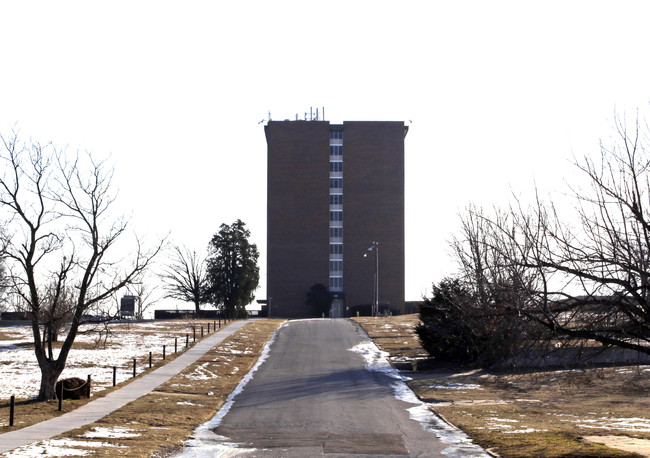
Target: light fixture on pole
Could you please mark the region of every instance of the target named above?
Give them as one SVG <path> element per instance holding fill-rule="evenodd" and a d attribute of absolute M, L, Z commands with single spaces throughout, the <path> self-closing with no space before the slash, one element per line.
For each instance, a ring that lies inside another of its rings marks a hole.
<path fill-rule="evenodd" d="M 372 316 L 379 316 L 379 242 L 373 241 L 371 246 L 366 251 L 375 251 L 375 267 L 374 278 L 373 297 L 372 312 Z"/>

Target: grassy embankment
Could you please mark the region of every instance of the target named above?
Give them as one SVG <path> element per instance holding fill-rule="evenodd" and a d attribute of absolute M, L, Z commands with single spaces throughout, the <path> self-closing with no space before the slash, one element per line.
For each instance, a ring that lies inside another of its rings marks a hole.
<path fill-rule="evenodd" d="M 430 369 L 412 374 L 413 378 L 409 385 L 421 399 L 434 404 L 432 408 L 437 414 L 464 431 L 478 444 L 503 457 L 630 456 L 650 456 L 650 375 L 650 367 L 636 366 L 562 370 L 530 371 L 517 374 L 434 366 Z M 414 327 L 418 321 L 417 314 L 380 319 L 366 318 L 356 319 L 380 348 L 399 360 L 408 357 L 422 357 L 424 353 L 414 332 Z"/>

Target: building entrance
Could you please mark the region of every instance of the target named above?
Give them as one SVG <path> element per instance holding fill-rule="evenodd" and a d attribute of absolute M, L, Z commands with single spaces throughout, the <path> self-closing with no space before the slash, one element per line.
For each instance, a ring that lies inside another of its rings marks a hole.
<path fill-rule="evenodd" d="M 331 304 L 330 313 L 330 317 L 333 318 L 342 318 L 343 316 L 343 300 L 341 299 L 334 299 Z"/>

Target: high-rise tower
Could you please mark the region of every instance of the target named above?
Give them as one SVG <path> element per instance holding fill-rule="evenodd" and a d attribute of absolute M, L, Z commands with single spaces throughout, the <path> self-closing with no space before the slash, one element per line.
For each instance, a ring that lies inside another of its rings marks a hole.
<path fill-rule="evenodd" d="M 333 293 L 332 316 L 350 316 L 358 310 L 369 314 L 373 302 L 378 302 L 381 310 L 389 309 L 394 313 L 404 313 L 404 139 L 408 129 L 403 122 L 346 122 L 339 124 L 313 121 L 269 121 L 265 128 L 268 149 L 267 292 L 273 316 L 304 317 L 312 315 L 305 303 L 307 293 L 313 284 L 322 283 Z"/>

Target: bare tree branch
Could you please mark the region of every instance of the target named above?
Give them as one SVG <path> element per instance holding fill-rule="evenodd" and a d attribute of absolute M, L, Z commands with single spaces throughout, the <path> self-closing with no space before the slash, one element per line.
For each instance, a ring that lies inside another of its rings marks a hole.
<path fill-rule="evenodd" d="M 2 137 L 0 161 L 4 165 L 0 183 L 0 205 L 10 212 L 11 218 L 8 224 L 11 235 L 5 251 L 10 266 L 8 275 L 12 294 L 23 299 L 31 318 L 35 352 L 42 374 L 39 400 L 51 399 L 54 393 L 54 383 L 64 367 L 84 314 L 139 278 L 162 247 L 162 241 L 148 251 L 136 239 L 136 252 L 127 260 L 117 261 L 109 257 L 116 249 L 116 244 L 123 236 L 127 226 L 124 220 L 110 216 L 110 209 L 115 201 L 111 180 L 113 171 L 104 163 L 95 161 L 89 153 L 77 155 L 70 161 L 65 151 L 59 151 L 50 144 L 43 146 L 35 142 L 21 142 L 15 130 L 10 137 Z M 69 329 L 58 355 L 53 354 L 52 343 L 56 338 L 55 328 L 59 312 L 70 310 Z"/>

